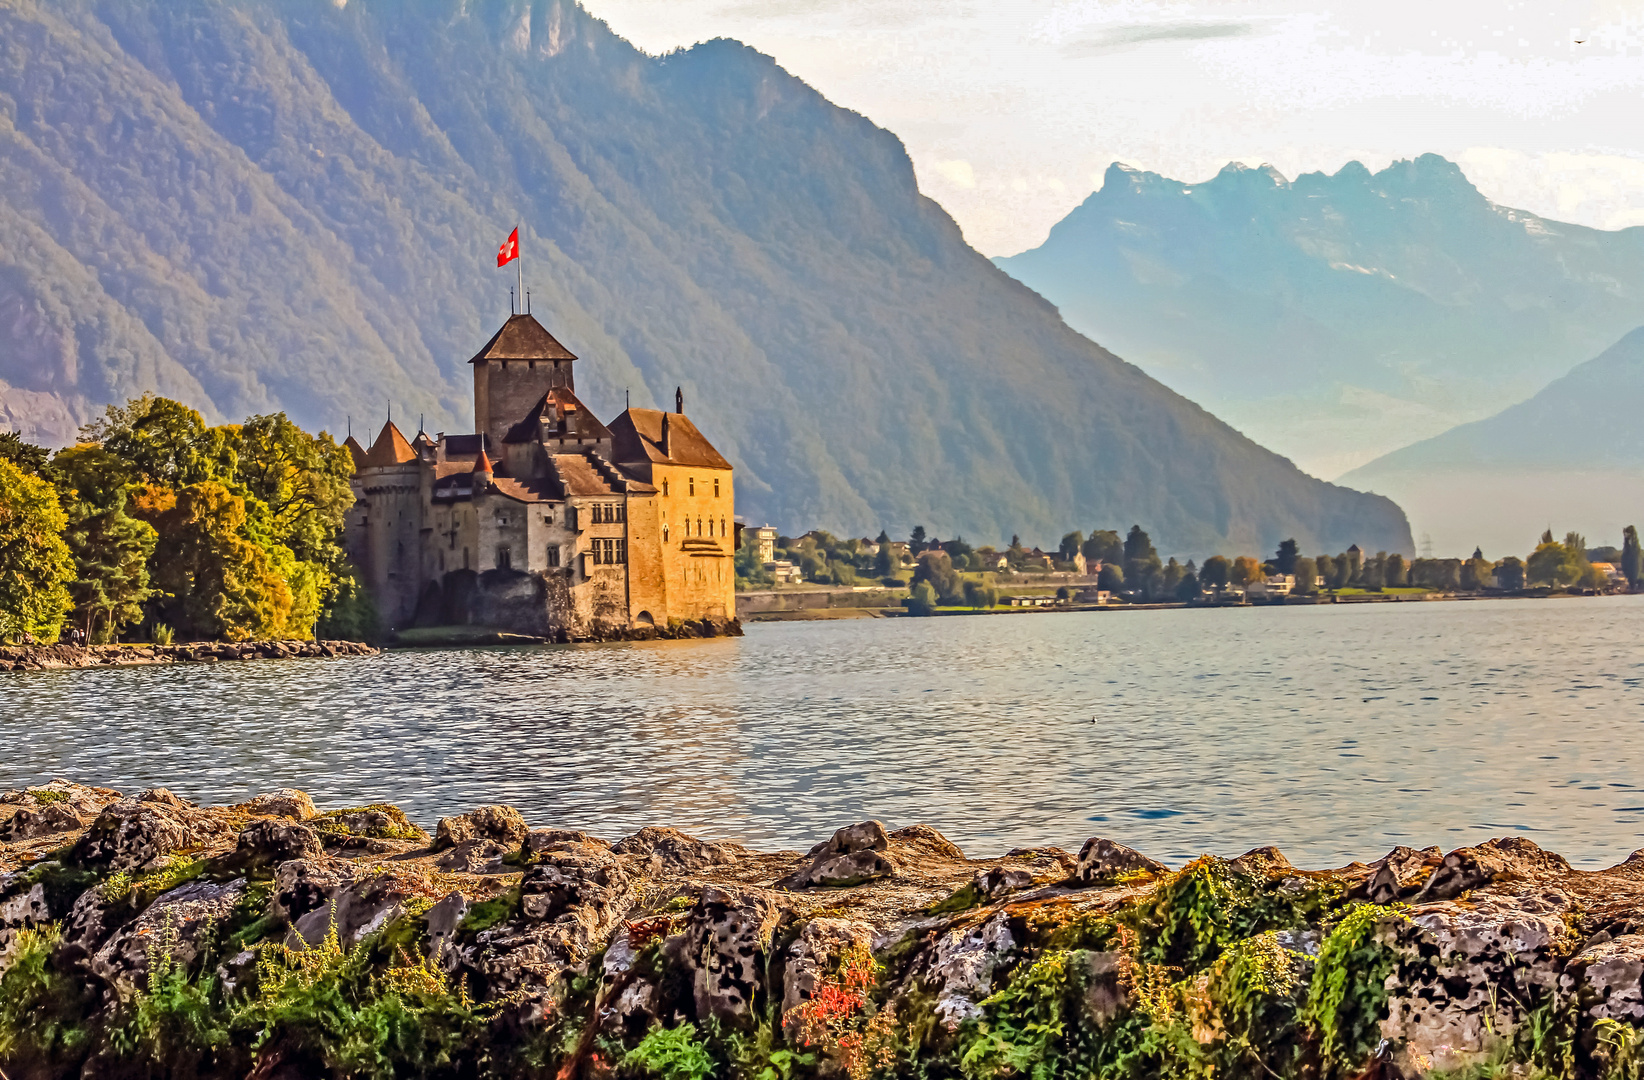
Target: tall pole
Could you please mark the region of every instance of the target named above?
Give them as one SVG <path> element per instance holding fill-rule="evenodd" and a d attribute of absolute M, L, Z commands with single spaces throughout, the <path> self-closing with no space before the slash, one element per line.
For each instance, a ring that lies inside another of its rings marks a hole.
<path fill-rule="evenodd" d="M 516 258 L 518 278 L 518 285 L 517 302 L 523 308 L 524 299 L 523 280 L 523 236 L 518 246 Z"/>

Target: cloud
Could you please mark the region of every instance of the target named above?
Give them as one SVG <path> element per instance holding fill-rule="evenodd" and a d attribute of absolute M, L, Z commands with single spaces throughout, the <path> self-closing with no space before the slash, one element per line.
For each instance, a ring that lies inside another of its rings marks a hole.
<path fill-rule="evenodd" d="M 935 162 L 933 168 L 940 177 L 956 187 L 973 190 L 976 186 L 976 179 L 973 167 L 968 160 L 944 160 Z"/>
<path fill-rule="evenodd" d="M 1163 41 L 1194 41 L 1242 37 L 1255 33 L 1259 29 L 1255 22 L 1183 22 L 1159 24 L 1135 24 L 1109 28 L 1089 37 L 1065 43 L 1061 49 L 1062 56 L 1069 59 L 1077 59 L 1101 55 L 1131 46 Z"/>

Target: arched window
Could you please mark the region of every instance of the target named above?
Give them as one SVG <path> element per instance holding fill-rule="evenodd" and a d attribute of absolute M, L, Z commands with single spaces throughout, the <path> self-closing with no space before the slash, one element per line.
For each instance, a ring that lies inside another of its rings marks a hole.
<path fill-rule="evenodd" d="M 709 518 L 707 525 L 707 535 L 710 536 L 714 535 L 714 523 L 712 518 Z"/>
<path fill-rule="evenodd" d="M 508 546 L 498 546 L 496 554 L 496 567 L 499 569 L 511 569 L 511 552 Z"/>
<path fill-rule="evenodd" d="M 697 536 L 703 536 L 703 524 L 702 519 L 698 516 L 697 523 Z"/>
<path fill-rule="evenodd" d="M 722 537 L 730 535 L 727 529 L 726 520 L 723 516 L 720 520 L 720 533 Z"/>
<path fill-rule="evenodd" d="M 665 543 L 669 541 L 669 526 L 665 523 L 662 528 L 662 538 Z"/>
<path fill-rule="evenodd" d="M 551 544 L 547 546 L 546 559 L 546 565 L 550 568 L 558 568 L 561 564 L 561 550 L 558 544 Z"/>
<path fill-rule="evenodd" d="M 669 494 L 669 481 L 664 478 L 662 486 L 662 495 L 667 498 Z"/>

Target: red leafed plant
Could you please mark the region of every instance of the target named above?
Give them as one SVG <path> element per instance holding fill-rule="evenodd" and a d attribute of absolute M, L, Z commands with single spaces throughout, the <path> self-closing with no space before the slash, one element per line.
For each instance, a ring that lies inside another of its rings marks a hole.
<path fill-rule="evenodd" d="M 818 1047 L 835 1054 L 843 1071 L 853 1080 L 865 1080 L 877 1068 L 889 1068 L 894 1062 L 894 1011 L 889 1007 L 867 1016 L 868 994 L 875 984 L 879 967 L 866 947 L 854 944 L 841 954 L 836 973 L 820 976 L 813 994 L 788 1012 L 783 1023 L 803 1047 Z"/>

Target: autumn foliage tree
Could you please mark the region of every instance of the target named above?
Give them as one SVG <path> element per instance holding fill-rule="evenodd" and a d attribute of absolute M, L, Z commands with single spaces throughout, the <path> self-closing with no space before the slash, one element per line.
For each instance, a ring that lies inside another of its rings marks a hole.
<path fill-rule="evenodd" d="M 44 480 L 23 470 L 11 461 L 0 458 L 0 640 L 19 641 L 26 635 L 41 641 L 55 641 L 70 603 L 67 584 L 74 577 L 74 563 L 62 535 L 68 523 L 54 488 Z"/>

